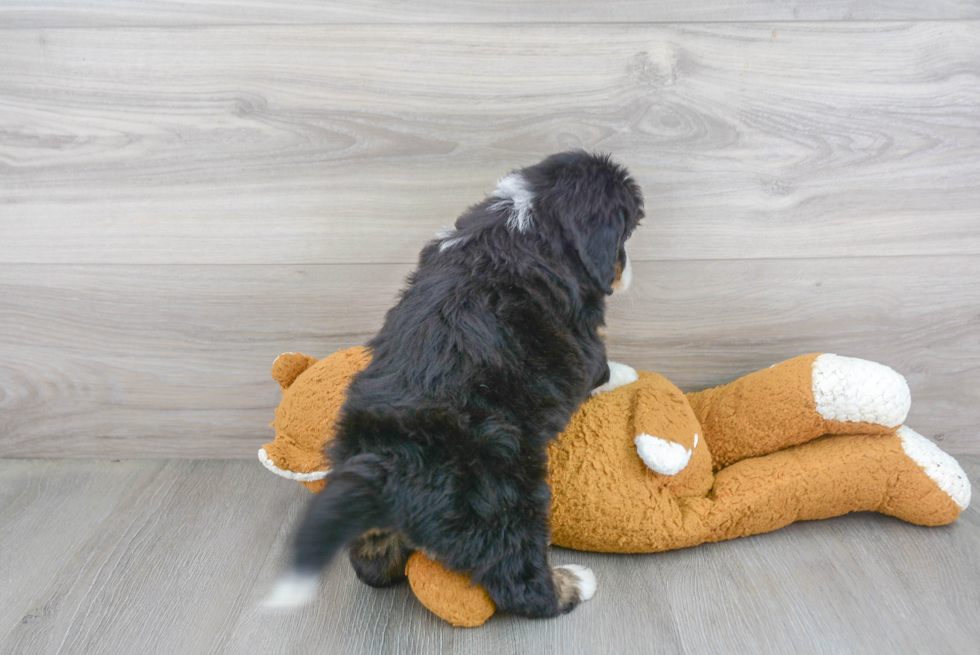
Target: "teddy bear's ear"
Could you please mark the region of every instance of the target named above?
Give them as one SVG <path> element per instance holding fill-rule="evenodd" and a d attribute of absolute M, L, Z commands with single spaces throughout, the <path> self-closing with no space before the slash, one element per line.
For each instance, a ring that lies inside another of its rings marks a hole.
<path fill-rule="evenodd" d="M 278 382 L 283 390 L 289 388 L 298 376 L 316 363 L 319 359 L 298 353 L 284 353 L 279 356 L 273 364 L 271 373 L 273 378 Z"/>

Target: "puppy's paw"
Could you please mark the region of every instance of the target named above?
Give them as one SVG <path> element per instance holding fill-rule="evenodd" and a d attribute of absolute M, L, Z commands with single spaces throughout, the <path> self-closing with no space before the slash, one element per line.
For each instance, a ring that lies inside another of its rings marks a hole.
<path fill-rule="evenodd" d="M 609 380 L 604 384 L 598 387 L 592 391 L 592 397 L 600 394 L 634 382 L 639 378 L 638 374 L 635 369 L 627 365 L 612 361 L 608 361 L 609 373 Z"/>
<path fill-rule="evenodd" d="M 553 574 L 559 601 L 562 612 L 568 612 L 580 603 L 590 599 L 596 591 L 596 580 L 593 572 L 589 569 L 579 565 L 566 565 L 553 568 Z"/>

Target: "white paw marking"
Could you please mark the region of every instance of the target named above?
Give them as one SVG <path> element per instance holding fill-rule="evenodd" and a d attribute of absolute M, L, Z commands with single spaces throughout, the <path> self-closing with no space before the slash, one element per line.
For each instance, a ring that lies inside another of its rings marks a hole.
<path fill-rule="evenodd" d="M 301 607 L 310 603 L 317 596 L 318 576 L 303 574 L 294 571 L 290 571 L 276 583 L 271 592 L 263 602 L 263 607 L 290 609 Z"/>
<path fill-rule="evenodd" d="M 826 420 L 850 422 L 866 422 L 896 428 L 903 423 L 909 411 L 911 402 L 910 392 L 904 377 L 888 367 L 874 362 L 831 354 L 822 354 L 814 361 L 812 373 L 812 388 L 817 411 Z"/>
<path fill-rule="evenodd" d="M 639 377 L 635 369 L 627 365 L 612 361 L 608 361 L 609 373 L 609 380 L 604 384 L 596 388 L 592 392 L 593 396 L 609 391 L 636 381 Z"/>
<path fill-rule="evenodd" d="M 510 213 L 507 222 L 507 226 L 520 232 L 526 232 L 530 226 L 532 217 L 532 205 L 534 197 L 533 191 L 529 187 L 527 181 L 520 172 L 513 172 L 500 179 L 496 189 L 492 195 L 499 200 L 488 207 L 493 210 L 509 209 Z"/>
<path fill-rule="evenodd" d="M 309 473 L 300 473 L 282 469 L 278 467 L 268 455 L 264 448 L 260 448 L 258 452 L 258 457 L 261 463 L 270 471 L 282 477 L 293 480 L 300 481 L 313 481 L 325 479 L 329 473 L 329 469 L 324 471 L 317 471 Z"/>
<path fill-rule="evenodd" d="M 555 568 L 565 569 L 574 575 L 578 582 L 577 586 L 581 600 L 586 601 L 592 598 L 596 590 L 597 586 L 596 579 L 594 573 L 589 569 L 580 565 L 569 564 L 571 565 L 563 565 Z"/>
<path fill-rule="evenodd" d="M 906 455 L 913 459 L 936 484 L 962 509 L 967 509 L 971 498 L 971 485 L 967 476 L 957 461 L 951 456 L 940 449 L 935 443 L 906 426 L 902 426 L 896 432 L 900 439 Z"/>
<path fill-rule="evenodd" d="M 644 433 L 636 436 L 635 443 L 638 455 L 647 467 L 656 472 L 666 475 L 675 475 L 685 468 L 689 462 L 692 452 L 680 444 L 649 435 Z"/>

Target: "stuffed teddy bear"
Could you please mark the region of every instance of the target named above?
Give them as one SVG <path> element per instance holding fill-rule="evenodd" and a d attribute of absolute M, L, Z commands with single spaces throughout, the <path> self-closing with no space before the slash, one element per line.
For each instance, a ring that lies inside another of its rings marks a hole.
<path fill-rule="evenodd" d="M 797 521 L 832 517 L 855 511 L 878 511 L 918 525 L 937 526 L 953 522 L 970 501 L 971 485 L 958 463 L 932 442 L 903 425 L 911 403 L 905 379 L 890 368 L 872 362 L 829 354 L 814 354 L 793 358 L 720 387 L 685 394 L 659 374 L 639 371 L 632 382 L 592 397 L 581 406 L 563 433 L 549 447 L 549 479 L 552 489 L 552 543 L 572 549 L 622 553 L 649 553 L 767 532 Z M 368 364 L 370 353 L 362 347 L 336 352 L 323 360 L 292 353 L 279 356 L 271 371 L 284 393 L 275 415 L 275 440 L 258 451 L 266 468 L 318 491 L 327 483 L 329 464 L 322 456 L 351 378 Z M 412 591 L 427 608 L 455 625 L 480 626 L 496 611 L 486 591 L 417 552 L 410 557 L 406 571 Z"/>

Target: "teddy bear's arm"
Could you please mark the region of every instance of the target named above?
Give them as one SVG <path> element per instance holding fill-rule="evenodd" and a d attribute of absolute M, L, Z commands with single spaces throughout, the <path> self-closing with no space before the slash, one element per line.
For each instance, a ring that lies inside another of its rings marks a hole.
<path fill-rule="evenodd" d="M 672 385 L 663 384 L 659 378 L 646 377 L 638 385 L 633 408 L 634 441 L 638 454 L 649 469 L 664 475 L 676 475 L 686 468 L 699 442 L 698 426 L 682 394 Z"/>

